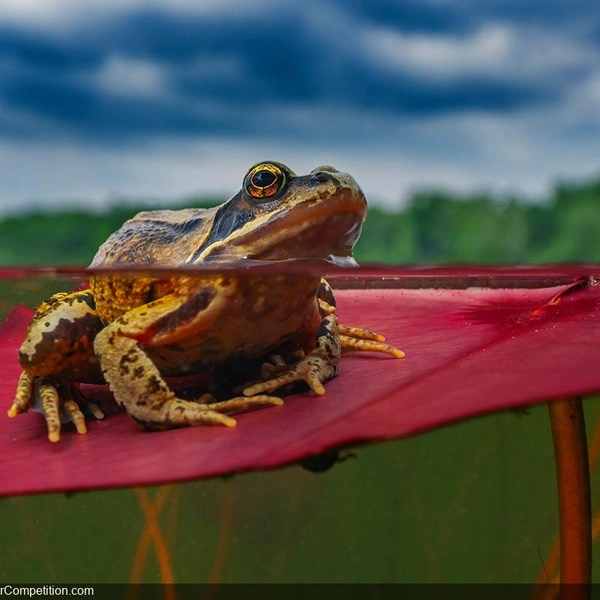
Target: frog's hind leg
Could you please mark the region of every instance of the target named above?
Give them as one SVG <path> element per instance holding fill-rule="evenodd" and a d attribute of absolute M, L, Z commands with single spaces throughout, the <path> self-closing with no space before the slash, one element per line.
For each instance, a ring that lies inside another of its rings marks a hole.
<path fill-rule="evenodd" d="M 106 327 L 96 338 L 95 350 L 102 366 L 102 371 L 116 399 L 136 421 L 151 429 L 166 429 L 189 425 L 224 425 L 230 427 L 235 426 L 236 421 L 227 415 L 259 407 L 282 404 L 281 398 L 265 395 L 235 398 L 222 402 L 204 402 L 213 399 L 205 396 L 198 402 L 178 398 L 165 382 L 158 369 L 146 353 L 143 348 L 164 344 L 175 343 L 185 331 L 186 336 L 199 332 L 213 320 L 223 307 L 220 302 L 218 291 L 208 288 L 189 295 L 169 295 L 132 310 Z"/>
<path fill-rule="evenodd" d="M 281 398 L 263 395 L 252 398 L 243 397 L 221 402 L 196 402 L 177 398 L 174 392 L 170 390 L 154 364 L 134 339 L 108 332 L 106 341 L 120 359 L 116 361 L 103 359 L 104 373 L 116 399 L 136 421 L 151 429 L 166 429 L 189 425 L 223 425 L 231 427 L 236 425 L 236 421 L 227 415 L 263 406 L 282 404 Z M 199 400 L 212 400 L 205 396 Z"/>

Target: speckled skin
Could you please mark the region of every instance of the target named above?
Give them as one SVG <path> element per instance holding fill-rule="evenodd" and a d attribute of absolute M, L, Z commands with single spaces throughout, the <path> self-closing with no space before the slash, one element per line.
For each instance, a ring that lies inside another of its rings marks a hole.
<path fill-rule="evenodd" d="M 318 395 L 325 392 L 323 383 L 338 374 L 341 352 L 352 349 L 378 350 L 400 358 L 403 353 L 384 343 L 382 336 L 360 329 L 338 326 L 333 295 L 328 283 L 315 276 L 235 274 L 222 270 L 211 274 L 159 277 L 96 273 L 90 277 L 90 290 L 55 295 L 37 309 L 18 357 L 24 369 L 9 416 L 14 416 L 35 405 L 44 412 L 51 441 L 59 440 L 61 420 L 72 420 L 81 434 L 87 431 L 81 407 L 87 405 L 72 383 L 107 381 L 116 399 L 134 419 L 152 429 L 205 424 L 236 425 L 230 414 L 261 406 L 282 404 L 280 397 L 267 395 L 296 381 L 305 381 Z M 132 266 L 139 267 L 174 267 L 238 262 L 243 259 L 270 261 L 303 258 L 350 257 L 366 213 L 366 200 L 353 178 L 330 167 L 320 167 L 301 177 L 282 164 L 270 162 L 258 164 L 247 173 L 242 190 L 224 205 L 212 209 L 142 212 L 126 223 L 101 246 L 90 267 Z M 205 371 L 237 372 L 247 365 L 266 361 L 260 379 L 242 388 L 244 395 L 218 402 L 208 393 L 197 401 L 179 399 L 162 377 Z M 94 404 L 87 406 L 96 417 L 102 415 Z"/>

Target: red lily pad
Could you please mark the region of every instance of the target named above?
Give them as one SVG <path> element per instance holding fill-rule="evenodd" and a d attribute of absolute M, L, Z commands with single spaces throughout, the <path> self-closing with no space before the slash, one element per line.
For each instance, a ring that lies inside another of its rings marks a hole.
<path fill-rule="evenodd" d="M 237 428 L 205 427 L 148 433 L 125 414 L 112 414 L 102 421 L 90 421 L 87 436 L 66 430 L 57 444 L 48 443 L 43 417 L 33 412 L 13 419 L 3 416 L 11 403 L 20 368 L 16 356 L 32 311 L 22 308 L 14 309 L 0 326 L 0 451 L 4 459 L 0 495 L 79 490 L 163 483 L 280 466 L 342 445 L 410 435 L 474 416 L 559 398 L 600 392 L 600 287 L 595 281 L 600 275 L 598 266 L 530 270 L 468 269 L 450 271 L 426 269 L 409 272 L 413 281 L 436 281 L 436 285 L 451 284 L 447 274 L 467 276 L 466 282 L 502 286 L 505 279 L 519 277 L 520 288 L 394 289 L 339 290 L 336 294 L 340 319 L 343 323 L 372 329 L 385 334 L 388 341 L 407 352 L 403 360 L 372 354 L 352 354 L 343 356 L 340 376 L 327 384 L 327 393 L 323 398 L 303 394 L 287 397 L 285 405 L 239 415 Z M 527 287 L 543 280 L 562 284 Z M 389 278 L 378 283 L 390 285 Z"/>

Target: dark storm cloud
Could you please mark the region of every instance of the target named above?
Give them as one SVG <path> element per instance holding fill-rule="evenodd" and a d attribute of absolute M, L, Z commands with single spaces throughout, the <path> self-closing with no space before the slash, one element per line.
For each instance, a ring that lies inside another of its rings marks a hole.
<path fill-rule="evenodd" d="M 82 68 L 95 68 L 102 59 L 103 52 L 102 48 L 85 47 L 71 42 L 61 42 L 49 36 L 40 35 L 40 33 L 11 29 L 5 25 L 0 27 L 0 56 L 3 62 L 8 61 L 42 70 L 58 71 Z"/>
<path fill-rule="evenodd" d="M 414 0 L 406 0 L 399 2 L 387 0 L 351 0 L 347 2 L 335 2 L 340 8 L 349 7 L 363 23 L 369 22 L 385 26 L 395 26 L 405 31 L 420 32 L 447 32 L 456 33 L 466 31 L 476 23 L 469 13 L 461 8 L 460 3 L 436 4 Z"/>
<path fill-rule="evenodd" d="M 85 85 L 52 79 L 37 77 L 28 79 L 24 78 L 5 84 L 4 97 L 8 104 L 17 106 L 22 110 L 40 112 L 53 123 L 65 125 L 83 133 L 96 134 L 109 139 L 117 135 L 144 134 L 160 132 L 179 134 L 188 132 L 209 131 L 222 127 L 224 123 L 214 122 L 190 115 L 151 101 L 142 102 L 131 99 L 106 100 Z"/>
<path fill-rule="evenodd" d="M 475 21 L 493 18 L 503 19 L 511 22 L 528 23 L 534 25 L 558 25 L 563 28 L 573 25 L 578 26 L 582 23 L 598 23 L 599 10 L 597 3 L 593 0 L 489 0 L 485 2 L 478 0 L 463 0 L 460 7 L 461 13 L 471 15 Z"/>
<path fill-rule="evenodd" d="M 402 34 L 446 35 L 458 40 L 473 34 L 490 19 L 520 25 L 536 19 L 548 23 L 547 3 L 498 2 L 465 4 L 372 0 L 286 3 L 242 15 L 217 13 L 191 14 L 139 9 L 105 18 L 95 26 L 72 27 L 62 31 L 0 28 L 0 109 L 0 131 L 9 136 L 26 135 L 80 137 L 95 141 L 133 139 L 149 135 L 228 134 L 265 137 L 272 135 L 301 137 L 308 134 L 304 120 L 299 123 L 289 114 L 295 108 L 312 111 L 323 135 L 347 135 L 341 126 L 336 130 L 335 111 L 375 111 L 398 119 L 480 111 L 505 113 L 533 106 L 546 106 L 560 99 L 565 81 L 583 74 L 574 69 L 564 74 L 565 80 L 519 76 L 480 69 L 435 76 L 402 66 L 390 69 L 384 54 L 379 61 L 361 45 L 368 28 Z M 125 76 L 109 87 L 101 72 L 115 58 L 132 69 L 149 64 L 159 75 L 155 85 L 136 91 Z M 566 0 L 554 3 L 565 12 L 570 5 Z M 561 24 L 555 20 L 550 25 L 558 29 Z"/>

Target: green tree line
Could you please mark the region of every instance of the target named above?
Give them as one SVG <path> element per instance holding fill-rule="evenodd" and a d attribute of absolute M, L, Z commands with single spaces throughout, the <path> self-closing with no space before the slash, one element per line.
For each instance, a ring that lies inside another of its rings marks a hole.
<path fill-rule="evenodd" d="M 414 194 L 404 208 L 394 212 L 371 207 L 355 254 L 360 263 L 412 264 L 470 263 L 489 264 L 517 264 L 559 262 L 600 262 L 600 180 L 586 183 L 557 185 L 545 201 L 536 203 L 526 202 L 518 198 L 498 200 L 486 195 L 462 197 L 441 191 L 424 191 Z M 0 221 L 0 265 L 88 265 L 99 245 L 128 218 L 148 207 L 132 204 L 119 206 L 101 214 L 92 214 L 83 210 L 74 210 L 13 216 Z M 216 201 L 199 199 L 186 201 L 187 206 L 213 206 Z"/>

